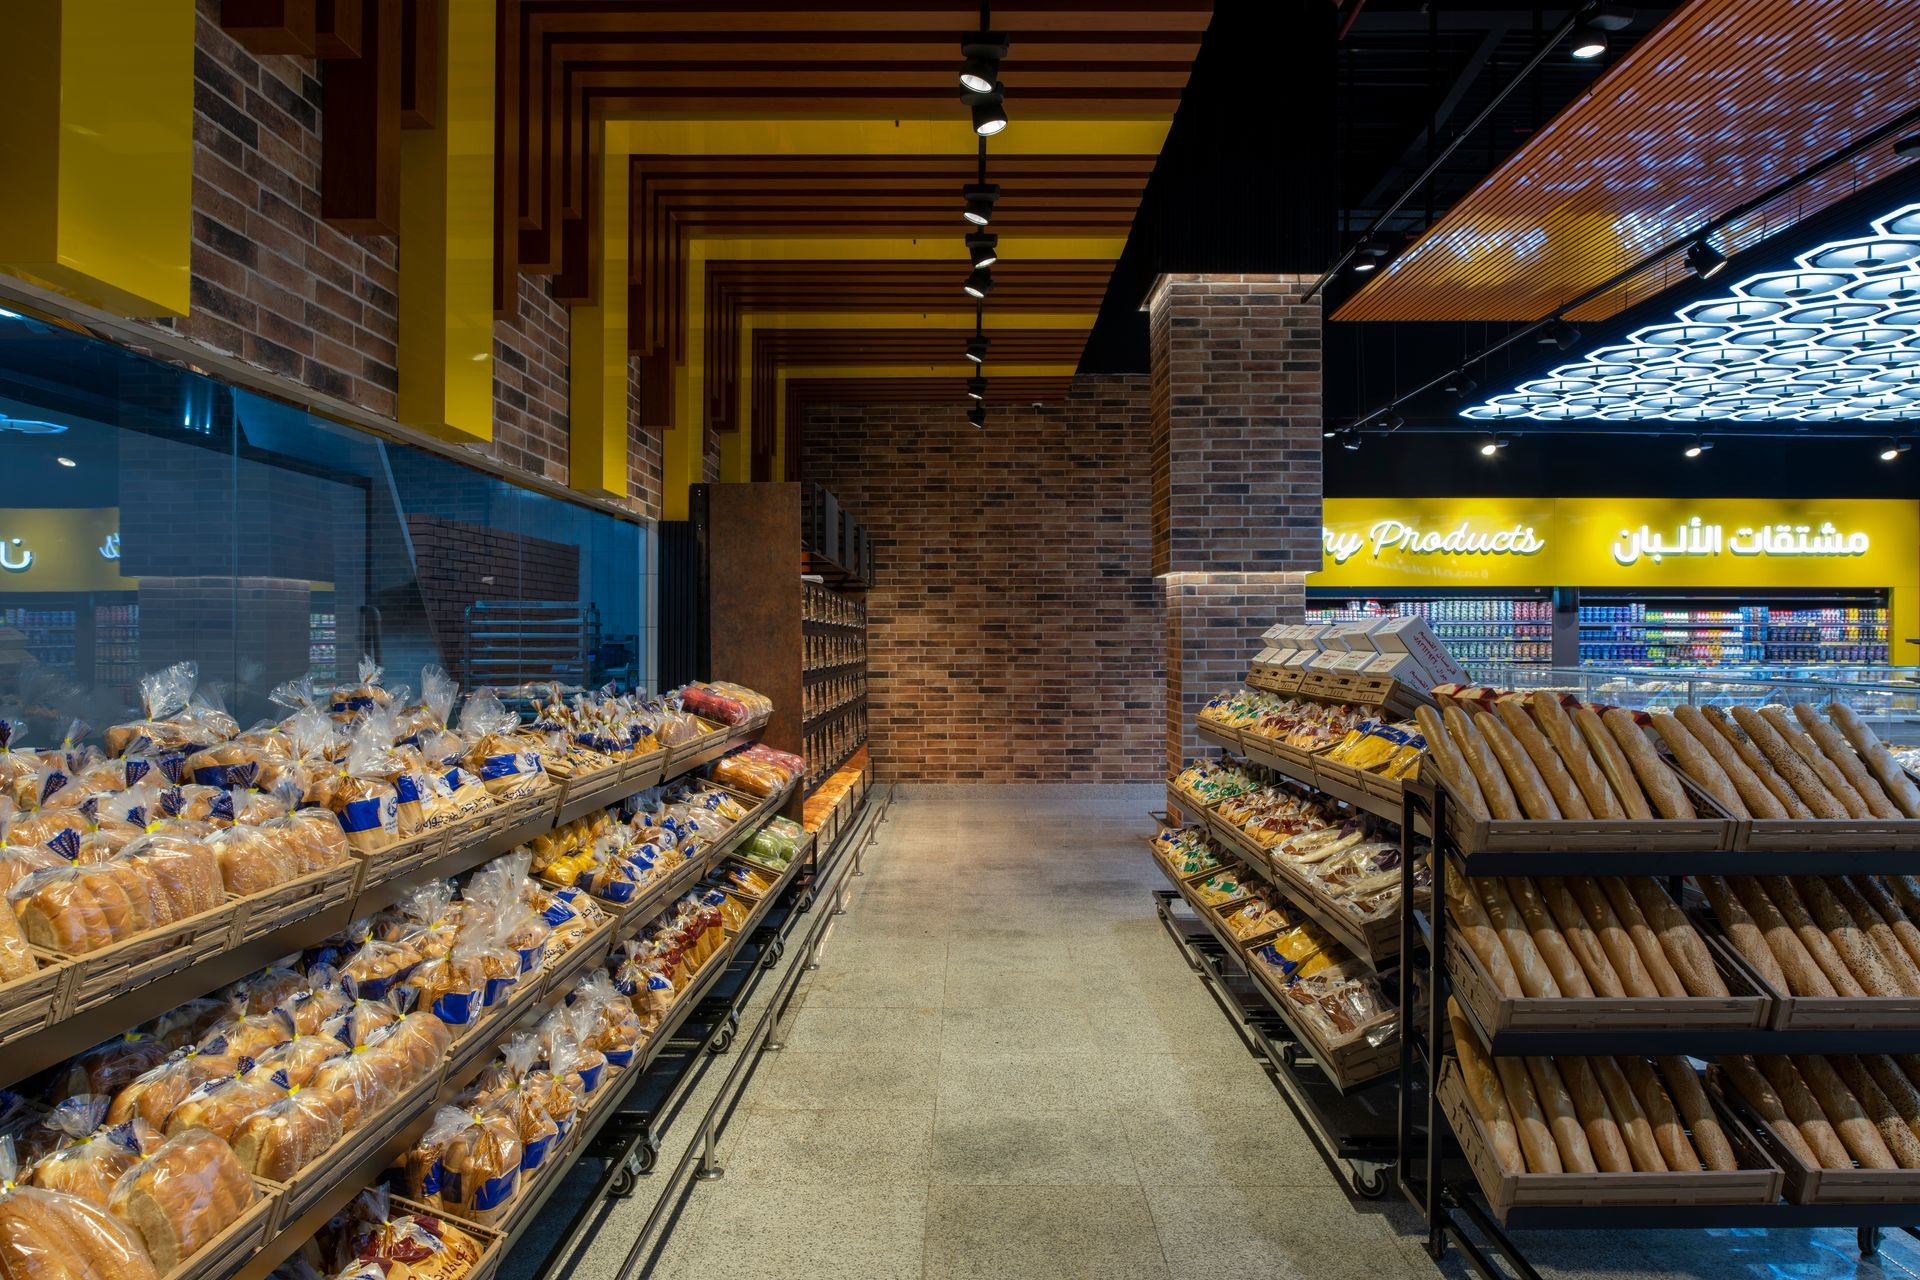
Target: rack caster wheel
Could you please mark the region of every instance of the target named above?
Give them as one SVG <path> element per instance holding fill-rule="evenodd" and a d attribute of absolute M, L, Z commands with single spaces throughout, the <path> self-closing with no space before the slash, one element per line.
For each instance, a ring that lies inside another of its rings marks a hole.
<path fill-rule="evenodd" d="M 1879 1227 L 1859 1227 L 1857 1231 L 1857 1239 L 1858 1251 L 1862 1258 L 1870 1258 L 1876 1256 L 1879 1250 L 1881 1233 Z"/>
<path fill-rule="evenodd" d="M 739 1027 L 739 1017 L 737 1011 L 730 1011 L 725 1020 L 708 1047 L 709 1054 L 717 1056 L 726 1053 L 730 1048 Z"/>
<path fill-rule="evenodd" d="M 1290 1069 L 1298 1067 L 1301 1061 L 1299 1051 L 1296 1045 L 1289 1043 L 1280 1046 L 1280 1058 L 1283 1065 Z"/>
<path fill-rule="evenodd" d="M 1370 1200 L 1379 1199 L 1385 1195 L 1388 1185 L 1385 1169 L 1376 1167 L 1364 1170 L 1356 1167 L 1353 1171 L 1352 1185 L 1356 1195 L 1361 1198 Z"/>
<path fill-rule="evenodd" d="M 762 962 L 762 967 L 769 970 L 776 967 L 784 952 L 784 939 L 777 937 L 768 944 L 766 955 Z"/>

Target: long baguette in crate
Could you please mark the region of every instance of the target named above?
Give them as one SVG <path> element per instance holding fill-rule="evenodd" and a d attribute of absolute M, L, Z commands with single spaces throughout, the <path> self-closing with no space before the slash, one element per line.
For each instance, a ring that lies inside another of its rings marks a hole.
<path fill-rule="evenodd" d="M 1911 1055 L 1865 1055 L 1859 1056 L 1773 1055 L 1718 1058 L 1708 1076 L 1711 1086 L 1754 1122 L 1754 1129 L 1784 1171 L 1786 1196 L 1793 1203 L 1920 1203 L 1920 1060 Z"/>

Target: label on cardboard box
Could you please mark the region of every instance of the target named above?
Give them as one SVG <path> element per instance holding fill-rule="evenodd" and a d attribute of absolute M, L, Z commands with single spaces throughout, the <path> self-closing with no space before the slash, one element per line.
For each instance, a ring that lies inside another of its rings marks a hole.
<path fill-rule="evenodd" d="M 1320 656 L 1321 651 L 1314 648 L 1303 648 L 1295 651 L 1285 662 L 1286 667 L 1296 671 L 1306 669 L 1314 659 Z"/>
<path fill-rule="evenodd" d="M 1373 634 L 1374 642 L 1382 652 L 1406 652 L 1418 663 L 1430 687 L 1442 683 L 1469 683 L 1471 678 L 1422 619 L 1408 616 L 1392 619 Z"/>
<path fill-rule="evenodd" d="M 1351 673 L 1363 673 L 1378 655 L 1370 651 L 1354 651 L 1339 656 L 1332 665 L 1331 669 Z"/>
<path fill-rule="evenodd" d="M 1328 649 L 1315 654 L 1307 664 L 1307 669 L 1324 671 L 1338 669 L 1337 664 L 1347 655 L 1342 651 Z"/>
<path fill-rule="evenodd" d="M 1425 686 L 1424 677 L 1414 659 L 1406 652 L 1389 652 L 1374 655 L 1365 668 L 1366 674 L 1389 676 L 1410 684 Z"/>

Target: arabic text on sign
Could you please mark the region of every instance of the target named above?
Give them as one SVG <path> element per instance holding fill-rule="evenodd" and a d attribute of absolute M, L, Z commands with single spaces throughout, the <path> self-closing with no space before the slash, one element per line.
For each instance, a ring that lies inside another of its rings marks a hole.
<path fill-rule="evenodd" d="M 1616 563 L 1626 566 L 1645 560 L 1658 565 L 1670 557 L 1717 557 L 1724 551 L 1736 556 L 1793 557 L 1845 557 L 1865 555 L 1872 543 L 1865 532 L 1843 534 L 1829 521 L 1817 527 L 1787 523 L 1740 527 L 1728 538 L 1720 524 L 1706 524 L 1696 516 L 1680 526 L 1670 538 L 1666 531 L 1655 532 L 1648 526 L 1621 531 L 1611 550 Z"/>
<path fill-rule="evenodd" d="M 14 537 L 0 544 L 0 568 L 8 572 L 23 573 L 31 567 L 34 561 L 34 552 L 24 547 L 24 540 L 19 537 Z"/>

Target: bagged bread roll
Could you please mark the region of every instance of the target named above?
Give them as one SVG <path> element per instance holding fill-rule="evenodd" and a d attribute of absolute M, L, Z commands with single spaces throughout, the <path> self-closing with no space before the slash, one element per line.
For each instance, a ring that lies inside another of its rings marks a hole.
<path fill-rule="evenodd" d="M 347 1221 L 337 1244 L 337 1258 L 375 1267 L 375 1274 L 392 1280 L 397 1272 L 403 1272 L 407 1280 L 461 1280 L 473 1271 L 485 1251 L 480 1242 L 445 1218 L 402 1212 L 399 1206 L 389 1204 L 389 1191 L 379 1185 L 363 1192 L 347 1207 Z"/>
<path fill-rule="evenodd" d="M 1907 817 L 1920 817 L 1920 789 L 1898 763 L 1873 731 L 1849 706 L 1835 702 L 1825 708 L 1826 715 L 1844 734 L 1895 806 Z"/>
<path fill-rule="evenodd" d="M 490 1224 L 505 1216 L 518 1190 L 523 1149 L 514 1122 L 496 1112 L 470 1113 L 466 1126 L 446 1140 L 439 1159 L 439 1192 L 443 1206 L 473 1221 Z"/>
<path fill-rule="evenodd" d="M 344 1137 L 344 1118 L 337 1095 L 295 1086 L 281 1089 L 276 1100 L 250 1114 L 235 1127 L 230 1140 L 236 1158 L 244 1168 L 260 1177 L 285 1182 L 321 1158 Z"/>
<path fill-rule="evenodd" d="M 181 1051 L 159 1066 L 137 1077 L 116 1094 L 106 1116 L 106 1123 L 118 1124 L 138 1118 L 157 1130 L 162 1130 L 173 1109 L 199 1086 L 211 1080 L 231 1075 L 239 1070 L 239 1058 L 227 1052 L 223 1042 L 213 1041 L 206 1048 Z"/>
<path fill-rule="evenodd" d="M 329 789 L 328 803 L 335 813 L 352 850 L 369 854 L 379 852 L 400 841 L 398 812 L 399 798 L 389 779 L 393 773 L 390 728 L 377 718 L 369 718 L 354 730 L 347 755 Z"/>
<path fill-rule="evenodd" d="M 138 1120 L 111 1127 L 103 1123 L 111 1099 L 100 1095 L 79 1095 L 59 1103 L 46 1123 L 62 1135 L 63 1146 L 37 1160 L 27 1172 L 25 1180 L 35 1187 L 74 1195 L 105 1210 L 112 1189 L 121 1176 L 163 1140 L 151 1127 Z"/>
<path fill-rule="evenodd" d="M 208 842 L 214 852 L 222 879 L 228 892 L 241 896 L 266 892 L 301 875 L 299 864 L 264 828 L 237 826 L 215 834 Z"/>
<path fill-rule="evenodd" d="M 284 1087 L 306 1086 L 323 1065 L 350 1052 L 349 1046 L 342 1041 L 320 1034 L 296 1035 L 294 1039 L 268 1050 L 257 1059 L 249 1078 L 265 1081 L 280 1077 L 285 1081 Z"/>
<path fill-rule="evenodd" d="M 106 1209 L 80 1197 L 32 1186 L 21 1179 L 11 1138 L 0 1139 L 0 1275 L 19 1280 L 157 1280 L 155 1267 L 140 1239 Z"/>
<path fill-rule="evenodd" d="M 91 1094 L 112 1095 L 141 1074 L 158 1066 L 172 1053 L 174 1046 L 158 1035 L 136 1030 L 113 1038 L 71 1060 L 67 1068 L 65 1090 L 69 1097 Z"/>
<path fill-rule="evenodd" d="M 239 1074 L 208 1082 L 183 1099 L 169 1116 L 165 1131 L 171 1137 L 190 1130 L 203 1130 L 226 1142 L 241 1122 L 252 1114 L 276 1101 L 286 1086 L 270 1080 L 261 1080 L 248 1073 Z"/>
<path fill-rule="evenodd" d="M 111 1194 L 110 1211 L 139 1237 L 162 1274 L 174 1270 L 241 1216 L 257 1199 L 256 1187 L 225 1142 L 202 1130 L 189 1130 L 172 1137 L 122 1177 Z"/>

